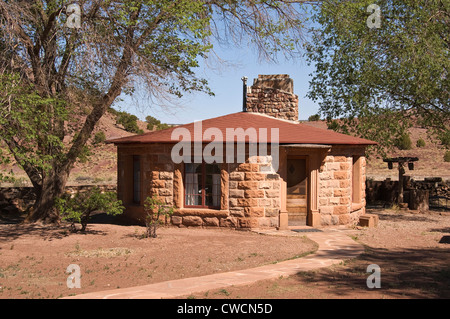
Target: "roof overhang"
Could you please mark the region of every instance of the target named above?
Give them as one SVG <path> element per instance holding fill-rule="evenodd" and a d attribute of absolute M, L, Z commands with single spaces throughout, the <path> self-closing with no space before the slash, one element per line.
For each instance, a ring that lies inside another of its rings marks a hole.
<path fill-rule="evenodd" d="M 333 146 L 332 145 L 316 144 L 280 144 L 280 147 L 297 148 L 307 148 L 324 149 L 329 149 Z"/>

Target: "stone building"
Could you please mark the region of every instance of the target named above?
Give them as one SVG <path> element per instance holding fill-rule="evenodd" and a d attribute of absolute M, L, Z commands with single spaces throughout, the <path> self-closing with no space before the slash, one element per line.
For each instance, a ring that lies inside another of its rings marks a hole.
<path fill-rule="evenodd" d="M 143 202 L 147 196 L 157 196 L 176 209 L 170 221 L 175 225 L 194 226 L 210 226 L 240 228 L 261 228 L 276 227 L 281 229 L 297 225 L 321 226 L 355 224 L 365 212 L 365 148 L 375 142 L 317 128 L 298 122 L 298 98 L 293 92 L 293 82 L 287 75 L 269 76 L 260 75 L 245 92 L 244 111 L 163 130 L 108 141 L 117 145 L 118 159 L 118 195 L 126 208 L 125 217 L 138 221 L 144 218 Z"/>

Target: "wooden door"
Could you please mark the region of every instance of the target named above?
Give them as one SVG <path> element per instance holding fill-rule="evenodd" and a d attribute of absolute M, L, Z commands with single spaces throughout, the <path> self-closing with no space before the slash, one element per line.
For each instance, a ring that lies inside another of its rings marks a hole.
<path fill-rule="evenodd" d="M 288 214 L 289 225 L 292 226 L 306 225 L 307 217 L 308 174 L 306 158 L 289 158 L 287 161 L 287 196 L 286 207 Z"/>

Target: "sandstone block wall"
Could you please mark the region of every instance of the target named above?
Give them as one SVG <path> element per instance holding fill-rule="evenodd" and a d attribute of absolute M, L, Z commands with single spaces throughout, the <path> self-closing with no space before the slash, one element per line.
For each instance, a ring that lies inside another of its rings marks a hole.
<path fill-rule="evenodd" d="M 366 163 L 365 158 L 361 151 L 349 154 L 341 151 L 327 155 L 321 165 L 319 173 L 319 209 L 322 225 L 340 225 L 357 224 L 360 215 L 364 214 L 365 200 L 365 169 Z M 354 178 L 354 169 L 359 174 L 360 178 Z"/>
<path fill-rule="evenodd" d="M 183 164 L 174 164 L 170 157 L 170 146 L 161 144 L 155 144 L 150 146 L 140 147 L 119 147 L 118 174 L 118 196 L 125 204 L 128 218 L 143 222 L 144 214 L 142 204 L 146 197 L 155 195 L 166 203 L 176 208 L 171 220 L 173 225 L 182 226 L 203 226 L 241 228 L 251 228 L 274 227 L 278 226 L 278 215 L 281 203 L 280 182 L 279 176 L 271 168 L 270 156 L 258 157 L 248 159 L 246 163 L 236 164 L 221 164 L 221 209 L 196 208 L 184 207 Z M 141 163 L 141 205 L 132 204 L 132 165 L 133 155 L 140 155 Z"/>
<path fill-rule="evenodd" d="M 279 214 L 283 201 L 282 187 L 283 179 L 273 169 L 270 156 L 247 157 L 246 163 L 228 164 L 221 164 L 221 201 L 220 209 L 191 208 L 184 205 L 184 164 L 173 164 L 170 157 L 171 145 L 156 145 L 136 147 L 119 147 L 118 184 L 118 195 L 127 208 L 126 216 L 132 219 L 142 221 L 144 216 L 142 203 L 146 197 L 156 195 L 167 204 L 175 207 L 175 212 L 171 220 L 172 224 L 182 227 L 189 226 L 247 228 L 279 227 Z M 333 149 L 322 157 L 318 177 L 317 205 L 321 225 L 345 225 L 357 223 L 359 216 L 365 213 L 365 165 L 364 148 L 355 149 L 342 147 L 333 147 Z M 141 163 L 141 205 L 132 204 L 132 165 L 133 155 L 140 155 Z M 355 166 L 359 179 L 354 177 Z"/>
<path fill-rule="evenodd" d="M 278 217 L 281 205 L 281 186 L 279 174 L 273 173 L 268 173 L 270 166 L 265 157 L 257 157 L 251 162 L 239 164 L 229 164 L 230 169 L 229 182 L 229 198 L 230 216 L 238 219 L 240 228 L 253 228 L 278 227 Z"/>

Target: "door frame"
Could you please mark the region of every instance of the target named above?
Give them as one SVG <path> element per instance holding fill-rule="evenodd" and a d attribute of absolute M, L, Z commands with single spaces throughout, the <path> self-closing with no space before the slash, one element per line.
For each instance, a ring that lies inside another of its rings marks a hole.
<path fill-rule="evenodd" d="M 287 168 L 287 163 L 289 159 L 304 159 L 305 161 L 306 168 L 304 169 L 306 170 L 307 186 L 306 193 L 307 191 L 306 198 L 306 226 L 312 225 L 311 224 L 311 211 L 310 207 L 311 189 L 311 183 L 310 156 L 308 155 L 291 155 L 287 154 L 286 159 L 285 167 L 286 171 L 286 184 L 285 193 L 284 195 L 286 199 L 286 205 L 287 203 L 287 177 L 288 171 L 287 173 L 288 166 Z M 288 217 L 287 223 L 289 226 L 289 214 L 287 214 L 287 219 Z"/>

